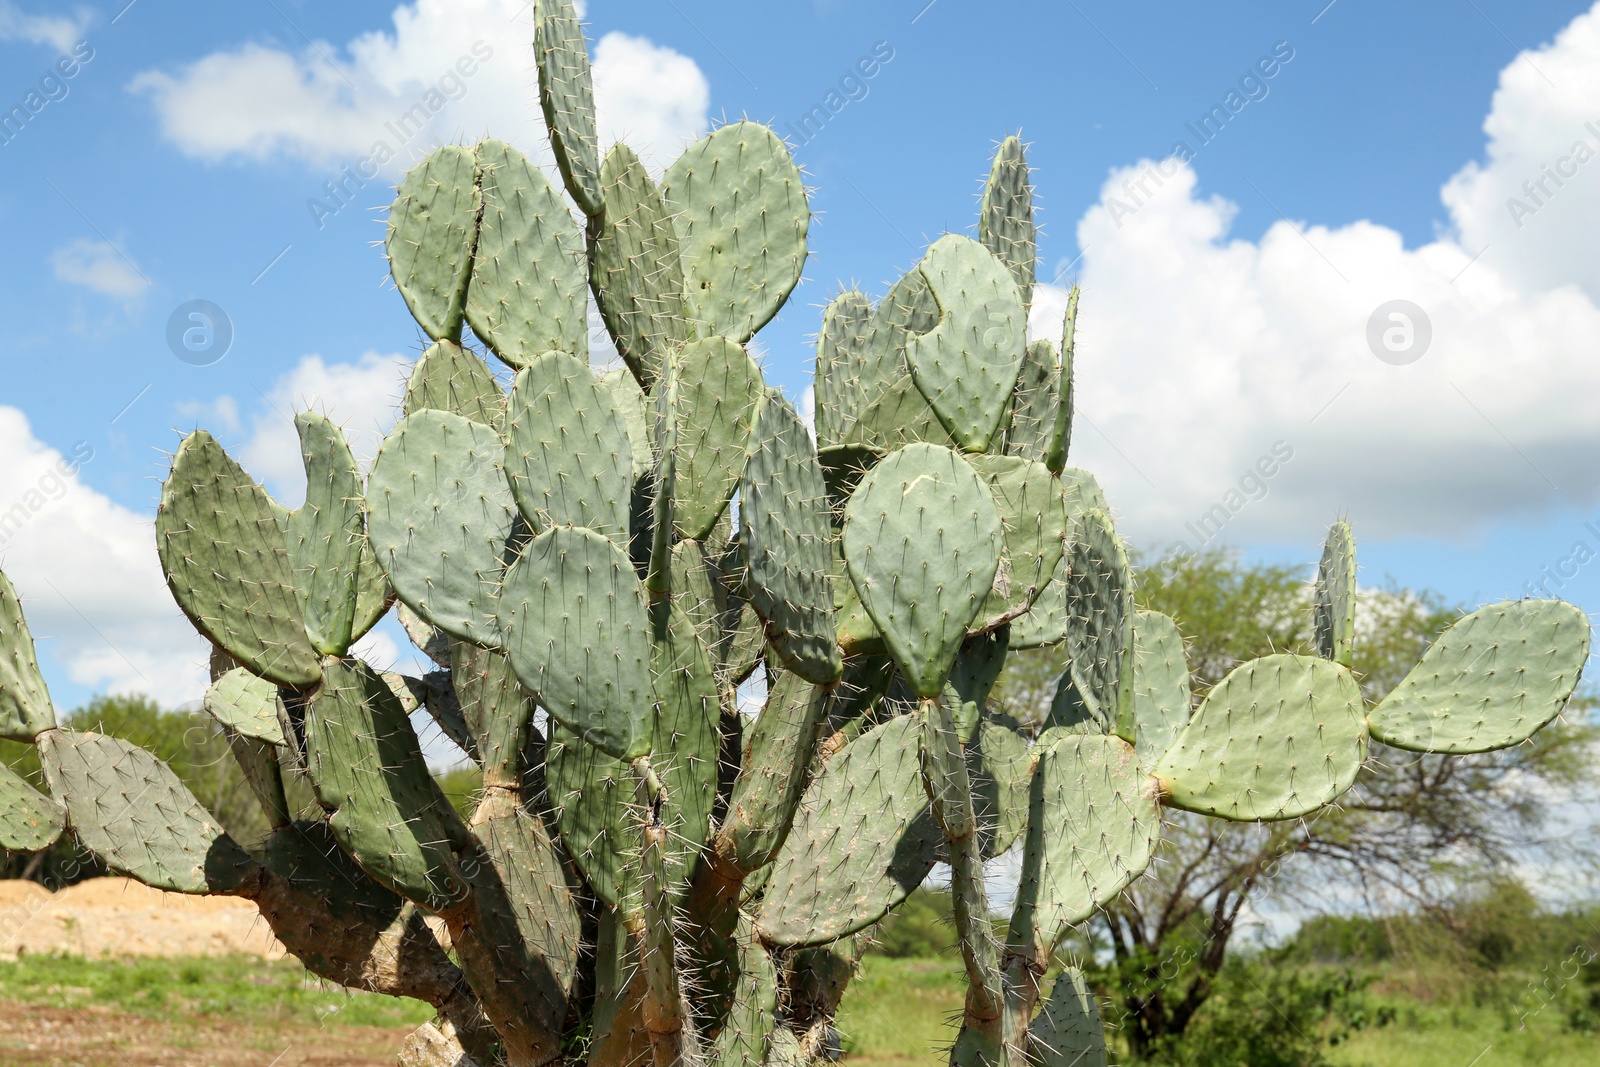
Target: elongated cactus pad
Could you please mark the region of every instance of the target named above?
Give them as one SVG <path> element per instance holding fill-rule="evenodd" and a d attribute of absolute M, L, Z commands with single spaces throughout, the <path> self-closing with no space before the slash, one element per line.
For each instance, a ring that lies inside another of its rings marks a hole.
<path fill-rule="evenodd" d="M 1135 738 L 1128 716 L 1132 678 L 1132 578 L 1125 550 L 1106 513 L 1092 509 L 1078 517 L 1067 564 L 1066 601 L 1066 644 L 1074 681 L 1083 700 L 1114 731 L 1130 742 Z"/>
<path fill-rule="evenodd" d="M 1010 136 L 1003 141 L 996 152 L 980 208 L 979 223 L 979 242 L 1011 270 L 1024 304 L 1030 304 L 1035 277 L 1037 229 L 1035 224 L 1032 199 L 1033 193 L 1023 147 L 1018 137 Z"/>
<path fill-rule="evenodd" d="M 678 385 L 672 417 L 677 423 L 678 460 L 674 483 L 674 520 L 683 538 L 703 541 L 726 510 L 743 472 L 750 437 L 765 391 L 760 369 L 742 347 L 721 337 L 689 343 L 677 357 Z"/>
<path fill-rule="evenodd" d="M 1026 348 L 1012 404 L 1012 421 L 1007 437 L 1007 454 L 1043 462 L 1049 453 L 1056 425 L 1060 398 L 1060 377 L 1059 352 L 1051 341 L 1042 339 L 1031 343 Z"/>
<path fill-rule="evenodd" d="M 702 336 L 720 335 L 742 344 L 773 317 L 800 279 L 805 260 L 810 213 L 800 173 L 783 142 L 768 127 L 743 120 L 725 126 L 691 145 L 663 176 L 661 191 L 679 234 L 691 318 L 698 323 Z"/>
<path fill-rule="evenodd" d="M 1062 970 L 1034 1021 L 1030 1033 L 1030 1046 L 1034 1059 L 1043 1067 L 1106 1067 L 1108 1060 L 1104 1033 L 1098 1009 L 1081 970 L 1069 966 Z"/>
<path fill-rule="evenodd" d="M 1295 819 L 1333 801 L 1350 787 L 1366 755 L 1367 731 L 1360 689 L 1349 670 L 1323 658 L 1278 654 L 1243 663 L 1216 685 L 1153 771 L 1166 802 L 1173 806 L 1236 821 Z"/>
<path fill-rule="evenodd" d="M 1350 665 L 1354 637 L 1356 606 L 1356 564 L 1353 534 L 1348 523 L 1340 519 L 1330 528 L 1318 570 L 1314 593 L 1314 634 L 1318 654 L 1346 666 Z"/>
<path fill-rule="evenodd" d="M 1016 731 L 994 721 L 982 722 L 966 752 L 982 858 L 991 859 L 1008 850 L 1024 832 L 1028 819 L 1029 787 L 1032 771 L 1031 757 L 1026 743 Z"/>
<path fill-rule="evenodd" d="M 301 595 L 306 633 L 313 648 L 323 655 L 343 655 L 354 639 L 363 547 L 365 540 L 361 477 L 351 450 L 339 428 L 323 415 L 304 411 L 295 417 L 307 479 L 307 493 L 304 505 L 289 515 L 286 545 L 296 587 Z"/>
<path fill-rule="evenodd" d="M 600 169 L 591 66 L 578 15 L 572 0 L 536 0 L 534 5 L 535 33 L 534 48 L 541 104 L 555 157 L 570 194 L 587 216 L 597 217 L 606 209 L 600 190 Z"/>
<path fill-rule="evenodd" d="M 373 877 L 396 892 L 430 909 L 443 910 L 464 898 L 466 890 L 455 868 L 454 851 L 466 834 L 431 776 L 406 713 L 382 677 L 358 660 L 327 661 L 324 685 L 306 709 L 305 730 L 308 775 L 319 802 L 329 814 L 329 825 L 340 845 Z"/>
<path fill-rule="evenodd" d="M 275 507 L 264 492 L 206 431 L 197 431 L 182 442 L 163 492 L 156 522 L 157 542 L 167 582 L 179 606 L 202 633 L 258 675 L 292 688 L 311 688 L 320 678 L 316 655 L 306 635 L 299 598 Z"/>
<path fill-rule="evenodd" d="M 999 677 L 1004 666 L 1009 646 L 1009 627 L 1003 626 L 987 633 L 967 638 L 952 665 L 945 699 L 950 701 L 960 740 L 964 746 L 972 740 L 983 714 L 989 694 Z"/>
<path fill-rule="evenodd" d="M 1037 764 L 1029 790 L 1030 802 L 1018 903 L 1012 917 L 1010 943 L 1031 948 L 1037 958 L 1044 959 L 1070 926 L 1084 920 L 1146 869 L 1154 850 L 1160 822 L 1155 796 L 1141 770 L 1133 747 L 1115 736 L 1064 736 L 1036 755 Z"/>
<path fill-rule="evenodd" d="M 1053 575 L 1028 612 L 1013 622 L 1011 644 L 1013 648 L 1027 649 L 1056 644 L 1066 639 L 1069 613 L 1068 598 L 1071 563 L 1070 552 L 1064 552 Z M 1080 470 L 1068 468 L 1060 472 L 1063 504 L 1068 515 L 1068 527 L 1070 531 L 1088 510 L 1096 510 L 1109 515 L 1109 509 L 1102 491 L 1092 475 Z"/>
<path fill-rule="evenodd" d="M 528 741 L 535 710 L 534 698 L 517 680 L 506 655 L 499 651 L 483 649 L 466 642 L 453 642 L 451 652 L 452 665 L 449 690 L 457 699 L 461 720 L 474 743 L 472 747 L 483 770 L 485 785 L 514 787 L 517 783 L 518 765 Z"/>
<path fill-rule="evenodd" d="M 1133 662 L 1132 707 L 1135 729 L 1135 746 L 1144 766 L 1153 766 L 1164 754 L 1187 722 L 1191 711 L 1192 696 L 1183 639 L 1171 617 L 1152 611 L 1137 611 L 1133 620 L 1134 653 Z"/>
<path fill-rule="evenodd" d="M 872 329 L 873 308 L 866 296 L 856 290 L 848 290 L 835 298 L 825 309 L 817 343 L 815 378 L 818 443 L 823 447 L 843 443 L 846 429 L 858 419 L 865 405 L 862 377 L 869 363 L 867 345 Z"/>
<path fill-rule="evenodd" d="M 788 839 L 776 857 L 756 924 L 761 936 L 778 944 L 794 946 L 822 944 L 870 926 L 923 882 L 933 865 L 942 834 L 930 815 L 921 780 L 917 739 L 923 725 L 919 716 L 900 716 L 864 734 L 830 759 L 805 792 Z"/>
<path fill-rule="evenodd" d="M 650 751 L 651 723 L 650 634 L 643 587 L 627 558 L 617 546 L 602 535 L 580 527 L 555 527 L 535 537 L 507 572 L 499 603 L 501 629 L 506 635 L 506 652 L 519 680 L 554 718 L 592 745 L 621 761 L 630 761 Z"/>
<path fill-rule="evenodd" d="M 286 744 L 279 716 L 281 699 L 276 685 L 252 674 L 246 668 L 235 668 L 217 678 L 206 692 L 204 700 L 205 711 L 221 724 L 242 735 L 275 745 Z"/>
<path fill-rule="evenodd" d="M 955 440 L 944 426 L 910 375 L 906 374 L 895 381 L 864 409 L 860 417 L 846 432 L 843 443 L 882 452 L 890 451 L 912 443 L 926 443 L 955 448 Z"/>
<path fill-rule="evenodd" d="M 1590 625 L 1581 608 L 1559 601 L 1515 601 L 1489 605 L 1458 620 L 1435 641 L 1420 662 L 1368 716 L 1372 737 L 1392 746 L 1409 750 L 1463 754 L 1504 748 L 1526 740 L 1560 713 L 1576 687 L 1589 652 Z"/>
<path fill-rule="evenodd" d="M 929 445 L 910 445 L 885 459 L 865 477 L 847 507 L 842 542 L 851 581 L 900 668 L 918 697 L 938 696 L 970 624 L 991 589 L 1000 559 L 1002 525 L 990 494 L 972 468 L 953 451 Z"/>
<path fill-rule="evenodd" d="M 741 544 L 747 560 L 750 604 L 766 623 L 768 638 L 788 669 L 816 684 L 827 684 L 841 675 L 842 661 L 835 640 L 834 614 L 829 578 L 831 532 L 825 482 L 810 437 L 791 405 L 779 395 L 770 395 L 758 416 L 741 484 Z"/>
<path fill-rule="evenodd" d="M 1021 295 L 1007 267 L 976 241 L 957 235 L 945 235 L 931 247 L 920 268 L 940 308 L 940 324 L 926 334 L 912 338 L 906 349 L 908 363 L 916 384 L 960 448 L 972 452 L 986 451 L 1010 404 L 1026 346 L 1024 310 Z"/>
<path fill-rule="evenodd" d="M 466 317 L 474 332 L 505 362 L 519 368 L 546 351 L 557 350 L 588 359 L 587 274 L 583 239 L 564 201 L 537 167 L 505 142 L 489 139 L 477 144 L 482 210 L 466 303 Z"/>
<path fill-rule="evenodd" d="M 404 417 L 384 441 L 369 476 L 367 498 L 369 535 L 376 555 L 401 600 L 430 623 L 456 638 L 490 646 L 500 641 L 494 593 L 504 571 L 515 511 L 504 469 L 505 449 L 493 429 L 449 411 L 425 410 Z"/>
<path fill-rule="evenodd" d="M 56 723 L 54 708 L 38 666 L 34 642 L 15 589 L 8 577 L 0 571 L 0 737 L 29 744 L 41 731 L 53 728 Z"/>
<path fill-rule="evenodd" d="M 0 848 L 20 852 L 37 852 L 49 847 L 59 838 L 66 821 L 66 811 L 54 799 L 41 793 L 7 766 L 0 764 Z"/>
<path fill-rule="evenodd" d="M 1076 321 L 1081 290 L 1075 285 L 1068 295 L 1068 305 L 1065 313 L 1061 351 L 1061 365 L 1055 423 L 1046 448 L 1045 463 L 1053 470 L 1064 474 L 1070 446 L 1074 407 L 1074 357 Z"/>
<path fill-rule="evenodd" d="M 586 363 L 560 352 L 547 352 L 533 359 L 517 376 L 510 398 L 506 456 L 507 474 L 520 511 L 535 532 L 562 525 L 587 527 L 624 546 L 627 542 L 633 474 L 632 448 L 622 414 L 616 408 L 614 392 L 596 378 Z"/>
<path fill-rule="evenodd" d="M 435 150 L 404 177 L 390 211 L 385 245 L 394 281 L 418 325 L 432 339 L 460 341 L 480 203 L 475 161 L 471 150 L 457 145 L 446 145 Z"/>
<path fill-rule="evenodd" d="M 92 732 L 57 729 L 40 734 L 36 742 L 50 792 L 66 806 L 70 828 L 81 844 L 109 867 L 154 887 L 186 893 L 228 892 L 238 887 L 257 864 L 216 823 L 172 770 L 157 757 L 127 741 Z"/>
<path fill-rule="evenodd" d="M 652 389 L 668 354 L 689 338 L 684 276 L 677 232 L 661 193 L 632 150 L 618 143 L 607 154 L 601 173 L 605 209 L 603 217 L 591 223 L 588 247 L 590 281 L 602 317 L 618 351 L 640 386 Z"/>

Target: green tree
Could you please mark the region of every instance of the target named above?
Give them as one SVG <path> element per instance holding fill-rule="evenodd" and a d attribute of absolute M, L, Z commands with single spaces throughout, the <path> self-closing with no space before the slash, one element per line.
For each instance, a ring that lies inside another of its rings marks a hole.
<path fill-rule="evenodd" d="M 1424 909 L 1442 907 L 1466 876 L 1507 870 L 1540 854 L 1548 839 L 1552 801 L 1594 780 L 1589 747 L 1599 734 L 1589 716 L 1593 698 L 1581 697 L 1533 745 L 1467 758 L 1412 754 L 1375 744 L 1358 783 L 1340 802 L 1307 820 L 1252 827 L 1171 812 L 1150 872 L 1103 910 L 1084 949 L 1104 960 L 1095 977 L 1110 1001 L 1107 1021 L 1119 1029 L 1135 1058 L 1166 1057 L 1217 989 L 1232 941 L 1248 908 L 1275 907 L 1305 912 L 1350 906 L 1352 895 L 1393 911 L 1396 899 Z M 1136 593 L 1142 606 L 1172 615 L 1184 633 L 1197 703 L 1236 663 L 1272 652 L 1311 650 L 1310 589 L 1300 568 L 1244 563 L 1224 551 L 1141 559 Z M 1417 661 L 1432 639 L 1460 614 L 1435 594 L 1396 589 L 1365 590 L 1358 614 L 1358 641 L 1353 665 L 1369 702 L 1381 699 Z M 1023 721 L 1039 721 L 1047 711 L 1062 656 L 1047 649 L 1017 657 L 999 691 L 1006 710 Z M 1562 841 L 1565 863 L 1588 853 L 1580 842 Z"/>

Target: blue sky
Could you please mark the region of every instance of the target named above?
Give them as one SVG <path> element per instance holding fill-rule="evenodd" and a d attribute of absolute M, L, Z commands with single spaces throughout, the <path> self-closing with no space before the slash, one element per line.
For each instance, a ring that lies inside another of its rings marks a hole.
<path fill-rule="evenodd" d="M 815 190 L 810 266 L 796 298 L 759 340 L 773 381 L 802 396 L 820 307 L 845 282 L 878 296 L 941 232 L 969 230 L 994 142 L 1019 129 L 1029 144 L 1042 208 L 1041 278 L 1084 284 L 1076 461 L 1101 477 L 1126 535 L 1145 547 L 1205 533 L 1261 559 L 1314 561 L 1327 521 L 1348 514 L 1361 540 L 1364 580 L 1431 586 L 1466 604 L 1524 594 L 1527 583 L 1600 610 L 1600 520 L 1600 423 L 1590 412 L 1599 378 L 1600 270 L 1589 236 L 1600 223 L 1600 171 L 1575 145 L 1600 150 L 1600 23 L 1581 3 L 1335 4 L 1035 4 L 1021 11 L 961 0 L 768 4 L 590 2 L 603 137 L 625 136 L 658 168 L 722 118 L 756 117 L 788 134 Z M 494 134 L 542 155 L 532 96 L 530 13 L 516 0 L 319 5 L 291 0 L 181 8 L 167 0 L 73 6 L 0 0 L 0 109 L 38 107 L 0 139 L 0 211 L 10 270 L 3 290 L 0 513 L 23 503 L 28 521 L 0 532 L 0 559 L 28 601 L 50 680 L 67 705 L 108 689 L 152 691 L 169 702 L 198 697 L 200 653 L 160 585 L 150 524 L 166 459 L 182 432 L 204 424 L 288 502 L 299 493 L 290 419 L 297 404 L 331 411 L 369 448 L 381 432 L 419 339 L 375 249 L 396 168 L 332 198 L 323 187 L 387 139 L 403 163 L 439 143 Z M 166 340 L 174 310 L 199 299 L 223 309 L 234 337 L 222 359 L 178 359 Z M 1373 314 L 1396 300 L 1421 309 L 1433 338 L 1411 364 L 1381 361 L 1367 338 Z M 445 103 L 426 130 L 400 143 L 388 124 L 443 83 Z M 1058 331 L 1062 290 L 1046 287 L 1033 326 Z M 1249 473 L 1275 450 L 1291 455 L 1266 478 Z M 372 654 L 404 657 L 392 630 Z M 1211 140 L 1193 128 L 1216 107 Z"/>

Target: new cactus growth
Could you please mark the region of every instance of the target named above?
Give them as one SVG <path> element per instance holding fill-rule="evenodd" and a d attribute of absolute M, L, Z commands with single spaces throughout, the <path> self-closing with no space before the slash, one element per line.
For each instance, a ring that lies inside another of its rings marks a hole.
<path fill-rule="evenodd" d="M 1470 753 L 1524 742 L 1559 712 L 1578 684 L 1590 630 L 1579 609 L 1553 600 L 1493 605 L 1457 622 L 1383 703 L 1368 708 L 1348 666 L 1356 621 L 1354 539 L 1343 521 L 1330 533 L 1315 591 L 1316 656 L 1280 654 L 1241 664 L 1193 710 L 1180 621 L 1135 609 L 1136 577 L 1096 480 L 1066 465 L 1071 436 L 1077 290 L 1059 339 L 1024 335 L 1035 284 L 1033 198 L 1023 144 L 1008 137 L 994 159 L 977 234 L 943 236 L 877 306 L 853 290 L 828 305 L 818 338 L 815 437 L 744 347 L 784 304 L 802 274 L 810 214 L 798 169 L 773 131 L 748 121 L 725 126 L 689 148 L 656 185 L 627 147 L 597 144 L 588 55 L 571 0 L 537 0 L 535 50 L 542 107 L 568 198 L 509 144 L 440 147 L 404 178 L 390 213 L 386 246 L 394 281 L 429 345 L 410 376 L 400 417 L 363 480 L 338 427 L 312 413 L 298 419 L 310 491 L 300 511 L 285 511 L 203 430 L 183 441 L 162 494 L 156 541 L 175 601 L 216 649 L 206 708 L 224 728 L 273 829 L 264 842 L 232 841 L 168 768 L 127 742 L 58 727 L 14 589 L 0 575 L 0 736 L 37 744 L 50 796 L 0 769 L 0 846 L 37 851 L 67 830 L 111 868 L 165 889 L 246 897 L 312 972 L 351 987 L 428 1000 L 440 1014 L 408 1041 L 407 1063 L 618 1066 L 813 1064 L 830 1045 L 832 1017 L 870 928 L 946 860 L 969 990 L 953 1064 L 1104 1064 L 1106 1047 L 1093 1001 L 1075 970 L 1040 988 L 1061 937 L 1142 873 L 1158 844 L 1163 806 L 1234 820 L 1296 819 L 1335 801 L 1359 775 L 1371 739 L 1419 751 Z M 1012 648 L 1054 649 L 1062 676 L 1048 721 L 1026 734 L 985 707 Z M 477 810 L 461 818 L 431 778 L 408 713 L 424 710 L 483 767 Z M 349 652 L 391 605 L 439 670 L 419 679 L 384 676 Z M 991 927 L 983 863 L 1020 842 L 1022 879 L 1009 923 Z M 626 370 L 591 371 L 587 330 L 590 293 Z M 320 812 L 290 812 L 284 778 L 307 779 Z M 741 709 L 740 686 L 762 680 L 766 704 L 753 720 Z M 503 391 L 478 345 L 516 372 Z M 429 914 L 449 932 L 448 952 L 422 918 Z"/>

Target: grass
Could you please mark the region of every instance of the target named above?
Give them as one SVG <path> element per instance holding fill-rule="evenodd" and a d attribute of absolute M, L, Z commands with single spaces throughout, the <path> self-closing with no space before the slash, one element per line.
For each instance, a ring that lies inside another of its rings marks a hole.
<path fill-rule="evenodd" d="M 1520 1011 L 1427 1005 L 1404 996 L 1378 996 L 1374 1002 L 1394 1009 L 1394 1022 L 1354 1032 L 1337 1046 L 1322 1049 L 1322 1063 L 1332 1067 L 1571 1067 L 1600 1064 L 1600 1037 L 1566 1030 L 1560 1013 L 1553 1010 L 1528 1018 L 1524 1030 Z M 840 1007 L 838 1023 L 850 1067 L 937 1067 L 945 1062 L 943 1052 L 954 1041 L 964 990 L 960 961 L 953 957 L 928 960 L 868 957 Z"/>
<path fill-rule="evenodd" d="M 290 957 L 276 962 L 247 956 L 177 959 L 86 959 L 77 957 L 25 956 L 14 962 L 0 962 L 0 999 L 75 1009 L 94 1006 L 112 1008 L 151 1018 L 167 1019 L 200 1016 L 246 1024 L 257 1023 L 394 1027 L 415 1026 L 433 1017 L 433 1008 L 419 1001 L 354 992 L 321 982 Z"/>

